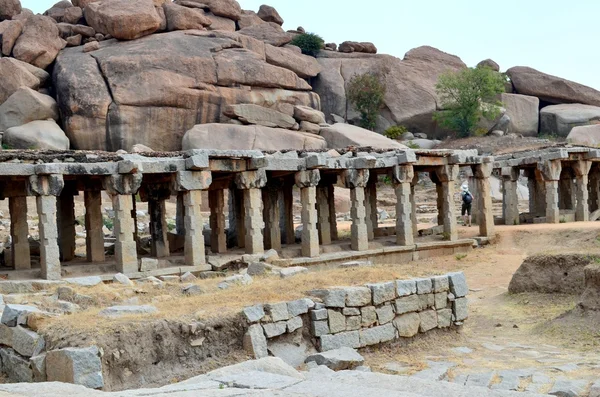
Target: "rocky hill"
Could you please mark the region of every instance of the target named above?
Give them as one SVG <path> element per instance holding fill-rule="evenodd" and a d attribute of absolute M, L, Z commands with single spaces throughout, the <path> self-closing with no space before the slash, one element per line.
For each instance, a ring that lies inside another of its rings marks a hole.
<path fill-rule="evenodd" d="M 460 58 L 430 47 L 419 47 L 408 52 L 403 59 L 378 54 L 373 43 L 345 42 L 338 46 L 330 42 L 316 57 L 304 55 L 299 48 L 289 43 L 305 29 L 284 31 L 282 18 L 274 8 L 264 5 L 256 12 L 243 10 L 235 0 L 62 0 L 40 16 L 21 7 L 19 0 L 0 0 L 0 95 L 0 128 L 4 148 L 131 150 L 136 143 L 158 150 L 171 151 L 191 148 L 258 149 L 322 149 L 339 145 L 367 145 L 383 147 L 404 147 L 395 141 L 348 124 L 356 124 L 359 115 L 346 98 L 347 83 L 356 73 L 375 72 L 383 76 L 387 88 L 385 103 L 377 122 L 378 133 L 393 125 L 403 125 L 415 133 L 425 133 L 431 138 L 445 137 L 447 133 L 436 126 L 431 116 L 442 107 L 434 89 L 440 73 L 467 67 Z M 577 134 L 586 138 L 600 131 L 594 124 L 600 117 L 600 91 L 523 67 L 515 67 L 506 71 L 512 82 L 502 96 L 505 108 L 497 120 L 484 126 L 485 130 L 509 132 L 530 136 L 550 134 L 566 137 L 575 126 L 586 125 Z M 493 61 L 487 60 L 483 64 L 500 69 Z"/>

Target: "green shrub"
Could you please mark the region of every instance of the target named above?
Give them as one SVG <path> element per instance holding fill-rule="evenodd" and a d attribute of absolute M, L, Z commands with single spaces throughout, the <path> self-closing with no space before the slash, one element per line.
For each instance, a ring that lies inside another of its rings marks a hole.
<path fill-rule="evenodd" d="M 305 33 L 297 36 L 292 40 L 290 44 L 294 45 L 300 48 L 303 54 L 315 57 L 318 53 L 324 46 L 324 41 L 319 35 L 311 33 Z"/>
<path fill-rule="evenodd" d="M 378 74 L 371 73 L 367 73 L 359 75 L 355 75 L 348 84 L 347 97 L 361 115 L 360 126 L 370 130 L 375 130 L 377 117 L 384 103 L 384 99 L 386 88 L 384 83 Z"/>
<path fill-rule="evenodd" d="M 406 132 L 408 132 L 407 128 L 403 126 L 392 126 L 385 130 L 384 134 L 387 138 L 394 139 L 398 139 L 402 137 Z"/>
<path fill-rule="evenodd" d="M 416 143 L 412 141 L 404 142 L 404 144 L 409 148 L 414 150 L 417 149 L 421 149 L 421 147 Z"/>
<path fill-rule="evenodd" d="M 114 220 L 111 218 L 104 216 L 103 219 L 103 223 L 106 228 L 112 231 L 114 227 Z"/>

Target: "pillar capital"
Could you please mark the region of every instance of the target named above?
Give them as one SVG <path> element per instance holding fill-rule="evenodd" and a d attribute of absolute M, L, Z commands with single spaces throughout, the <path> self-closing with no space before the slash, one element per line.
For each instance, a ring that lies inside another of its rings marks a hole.
<path fill-rule="evenodd" d="M 258 189 L 262 188 L 266 185 L 267 181 L 266 170 L 257 170 L 255 171 L 247 171 L 236 174 L 235 178 L 235 182 L 238 188 L 243 190 L 252 189 Z"/>
<path fill-rule="evenodd" d="M 369 169 L 347 169 L 342 172 L 339 176 L 339 180 L 340 184 L 350 189 L 359 188 L 366 188 L 369 178 Z"/>
<path fill-rule="evenodd" d="M 538 169 L 542 174 L 545 181 L 556 181 L 560 180 L 560 176 L 562 169 L 562 165 L 560 160 L 547 161 L 541 162 L 537 164 Z"/>
<path fill-rule="evenodd" d="M 444 165 L 436 168 L 435 172 L 440 182 L 450 182 L 455 180 L 458 178 L 459 170 L 459 165 Z"/>
<path fill-rule="evenodd" d="M 28 181 L 27 188 L 29 194 L 37 196 L 59 196 L 64 188 L 64 180 L 62 174 L 51 174 L 49 175 L 34 175 L 30 176 Z"/>
<path fill-rule="evenodd" d="M 572 165 L 572 169 L 574 170 L 576 177 L 580 177 L 588 175 L 591 168 L 592 162 L 583 160 L 577 160 L 579 161 L 575 161 Z"/>
<path fill-rule="evenodd" d="M 209 171 L 180 171 L 175 174 L 172 185 L 172 190 L 176 192 L 198 190 L 205 190 L 209 188 L 212 182 L 212 173 Z"/>
<path fill-rule="evenodd" d="M 319 183 L 321 178 L 319 170 L 315 169 L 314 170 L 300 171 L 295 174 L 295 183 L 299 188 L 316 187 Z"/>
<path fill-rule="evenodd" d="M 517 181 L 519 177 L 520 173 L 520 172 L 519 168 L 515 167 L 502 167 L 501 170 L 501 175 L 504 180 Z"/>
<path fill-rule="evenodd" d="M 139 173 L 132 174 L 125 174 L 111 175 L 106 177 L 103 182 L 104 188 L 108 194 L 113 195 L 132 195 L 137 193 L 141 185 L 143 177 L 143 174 Z"/>
<path fill-rule="evenodd" d="M 493 164 L 491 163 L 483 163 L 472 166 L 472 170 L 475 178 L 478 179 L 483 179 L 491 177 L 491 176 L 493 169 Z"/>
<path fill-rule="evenodd" d="M 412 183 L 415 175 L 413 165 L 398 165 L 394 166 L 392 170 L 394 182 L 401 183 Z"/>

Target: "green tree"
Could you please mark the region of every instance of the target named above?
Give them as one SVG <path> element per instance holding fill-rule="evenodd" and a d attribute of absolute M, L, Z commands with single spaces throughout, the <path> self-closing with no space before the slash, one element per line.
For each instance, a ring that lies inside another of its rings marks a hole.
<path fill-rule="evenodd" d="M 435 114 L 434 119 L 444 127 L 456 132 L 463 137 L 472 135 L 475 131 L 478 123 L 482 118 L 493 120 L 500 114 L 498 106 L 502 104 L 497 100 L 497 96 L 505 91 L 506 78 L 501 74 L 487 67 L 481 68 L 466 68 L 456 72 L 449 72 L 441 75 L 436 86 L 437 93 L 441 100 L 443 110 Z"/>
<path fill-rule="evenodd" d="M 303 54 L 315 57 L 318 53 L 324 46 L 324 41 L 319 35 L 311 33 L 305 33 L 296 36 L 291 42 L 290 44 L 294 45 L 300 48 Z"/>
<path fill-rule="evenodd" d="M 359 75 L 354 75 L 348 84 L 347 98 L 354 106 L 361 116 L 360 126 L 370 130 L 375 130 L 377 117 L 384 103 L 384 99 L 386 88 L 380 76 L 373 73 L 366 73 Z"/>

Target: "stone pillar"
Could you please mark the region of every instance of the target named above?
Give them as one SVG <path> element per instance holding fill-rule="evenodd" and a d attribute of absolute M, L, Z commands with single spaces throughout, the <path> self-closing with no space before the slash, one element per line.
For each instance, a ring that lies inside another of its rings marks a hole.
<path fill-rule="evenodd" d="M 330 218 L 330 206 L 328 194 L 329 194 L 329 186 L 319 186 L 316 193 L 318 222 L 317 226 L 319 238 L 320 245 L 330 245 L 332 242 Z"/>
<path fill-rule="evenodd" d="M 502 170 L 503 194 L 503 214 L 505 225 L 518 225 L 520 221 L 518 203 L 518 187 L 519 169 L 515 167 L 503 167 Z"/>
<path fill-rule="evenodd" d="M 365 202 L 365 190 L 369 177 L 369 169 L 349 169 L 344 171 L 340 176 L 342 184 L 346 187 L 350 189 L 352 226 L 351 227 L 351 249 L 357 251 L 364 251 L 368 250 L 368 233 L 366 213 Z"/>
<path fill-rule="evenodd" d="M 580 222 L 584 222 L 589 221 L 589 207 L 588 176 L 592 165 L 591 161 L 584 161 L 580 160 L 573 163 L 572 167 L 575 173 L 576 179 L 576 203 L 575 221 Z"/>
<path fill-rule="evenodd" d="M 410 195 L 411 207 L 412 214 L 411 215 L 411 219 L 413 223 L 413 233 L 414 237 L 418 237 L 418 231 L 417 212 L 416 201 L 415 188 L 418 182 L 418 173 L 413 171 L 414 175 L 413 179 L 411 183 L 411 191 Z"/>
<path fill-rule="evenodd" d="M 289 245 L 295 244 L 295 230 L 294 225 L 293 202 L 293 184 L 286 182 L 283 187 L 283 213 L 282 217 L 284 221 L 282 224 L 282 228 L 284 229 L 285 243 Z"/>
<path fill-rule="evenodd" d="M 231 224 L 235 223 L 235 228 L 237 235 L 237 248 L 245 248 L 245 212 L 243 192 L 237 188 L 233 188 L 229 190 L 230 195 L 233 196 L 234 209 L 235 219 L 232 221 L 230 218 L 230 228 Z"/>
<path fill-rule="evenodd" d="M 320 180 L 320 174 L 318 170 L 299 171 L 295 175 L 295 180 L 296 184 L 300 189 L 302 210 L 301 214 L 302 224 L 302 255 L 306 257 L 316 257 L 320 255 L 319 246 L 319 238 L 317 230 L 317 224 L 318 220 L 316 207 L 317 203 L 317 186 Z"/>
<path fill-rule="evenodd" d="M 148 202 L 150 221 L 151 249 L 151 255 L 159 258 L 170 257 L 170 252 L 168 238 L 168 228 L 166 216 L 166 201 L 170 196 L 170 189 L 157 188 L 159 189 L 152 189 L 149 191 Z"/>
<path fill-rule="evenodd" d="M 183 192 L 177 192 L 176 205 L 176 234 L 181 236 L 185 235 L 185 219 L 184 221 L 185 213 L 185 207 L 184 203 Z"/>
<path fill-rule="evenodd" d="M 566 210 L 574 210 L 576 201 L 575 196 L 575 191 L 573 182 L 573 178 L 571 177 L 570 172 L 565 172 L 566 175 L 563 175 L 559 181 L 559 208 Z"/>
<path fill-rule="evenodd" d="M 485 237 L 492 237 L 494 234 L 494 221 L 492 209 L 492 203 L 491 188 L 489 180 L 493 170 L 493 165 L 491 162 L 487 162 L 473 166 L 473 172 L 477 187 L 477 195 L 474 196 L 477 203 L 478 215 L 478 221 L 480 236 Z"/>
<path fill-rule="evenodd" d="M 329 211 L 330 219 L 330 225 L 331 237 L 332 241 L 338 240 L 337 220 L 335 202 L 335 185 L 329 185 L 328 188 Z"/>
<path fill-rule="evenodd" d="M 394 167 L 393 172 L 393 178 L 395 186 L 395 191 L 397 200 L 396 207 L 396 241 L 398 245 L 405 246 L 409 246 L 414 245 L 414 224 L 412 219 L 411 185 L 414 178 L 414 170 L 412 165 L 399 165 Z"/>
<path fill-rule="evenodd" d="M 559 182 L 562 169 L 562 165 L 560 160 L 555 160 L 553 161 L 547 161 L 538 163 L 538 167 L 544 179 L 546 195 L 546 223 L 560 223 L 559 196 Z"/>
<path fill-rule="evenodd" d="M 105 259 L 103 226 L 101 190 L 91 190 L 89 191 L 84 191 L 85 218 L 86 238 L 86 251 L 87 261 L 92 262 L 103 262 Z"/>
<path fill-rule="evenodd" d="M 281 250 L 281 244 L 280 211 L 279 193 L 281 186 L 274 184 L 270 184 L 262 190 L 262 196 L 264 208 L 263 215 L 265 223 L 264 243 L 265 249 L 270 249 Z"/>
<path fill-rule="evenodd" d="M 475 198 L 479 198 L 479 189 L 478 185 L 477 180 L 474 176 L 468 176 L 468 184 L 469 190 Z M 472 224 L 478 224 L 479 214 L 481 211 L 480 204 L 481 204 L 479 200 L 475 200 L 474 207 L 472 211 Z"/>
<path fill-rule="evenodd" d="M 34 175 L 29 178 L 29 183 L 28 187 L 32 194 L 36 195 L 36 202 L 39 221 L 40 253 L 41 277 L 47 280 L 57 280 L 61 279 L 61 268 L 59 247 L 58 243 L 57 212 L 57 196 L 59 196 L 64 186 L 64 181 L 62 175 L 56 174 L 51 174 L 47 175 Z"/>
<path fill-rule="evenodd" d="M 443 201 L 444 194 L 442 184 L 436 172 L 430 172 L 430 178 L 432 182 L 436 185 L 436 202 L 438 214 L 437 218 L 437 222 L 440 226 L 444 224 L 444 215 L 443 217 L 444 199 Z"/>
<path fill-rule="evenodd" d="M 589 200 L 589 209 L 590 213 L 600 209 L 600 176 L 598 172 L 598 167 L 593 167 L 590 172 L 588 180 Z"/>
<path fill-rule="evenodd" d="M 74 259 L 76 246 L 75 242 L 76 237 L 75 222 L 74 192 L 70 189 L 63 189 L 60 196 L 57 197 L 57 214 L 58 236 L 60 255 L 61 260 L 66 262 Z"/>
<path fill-rule="evenodd" d="M 372 175 L 370 179 L 367 184 L 365 191 L 366 199 L 366 209 L 367 229 L 369 242 L 370 241 L 374 240 L 375 235 L 374 234 L 375 229 L 378 227 L 377 197 L 377 191 L 376 184 L 377 180 L 376 175 Z"/>
<path fill-rule="evenodd" d="M 458 176 L 459 170 L 458 165 L 447 165 L 436 168 L 436 173 L 441 185 L 442 209 L 443 227 L 445 238 L 451 241 L 454 241 L 458 239 L 456 216 L 456 211 L 454 199 L 454 195 L 455 191 L 454 184 Z"/>
<path fill-rule="evenodd" d="M 539 169 L 535 169 L 536 186 L 535 193 L 535 216 L 540 216 L 544 217 L 546 214 L 546 191 L 544 179 L 542 174 Z"/>
<path fill-rule="evenodd" d="M 237 187 L 243 191 L 245 215 L 245 248 L 247 254 L 256 254 L 264 252 L 264 242 L 263 233 L 264 225 L 262 207 L 262 198 L 261 189 L 265 186 L 267 181 L 266 172 L 263 170 L 249 171 L 238 173 L 235 180 Z"/>
<path fill-rule="evenodd" d="M 11 224 L 12 252 L 12 264 L 15 270 L 31 269 L 30 247 L 28 239 L 29 230 L 27 220 L 27 197 L 9 197 L 9 208 Z"/>
<path fill-rule="evenodd" d="M 538 206 L 537 187 L 537 182 L 535 169 L 528 168 L 530 169 L 524 169 L 524 174 L 527 178 L 528 182 L 529 202 L 529 214 L 532 216 L 536 216 L 537 206 Z"/>
<path fill-rule="evenodd" d="M 210 221 L 210 225 L 211 233 L 210 237 L 211 245 L 211 251 L 216 254 L 221 253 L 225 253 L 227 250 L 227 241 L 225 215 L 225 198 L 223 189 L 209 190 Z"/>
<path fill-rule="evenodd" d="M 126 274 L 130 274 L 138 272 L 137 249 L 137 244 L 134 236 L 135 226 L 135 222 L 133 210 L 135 199 L 135 195 L 138 191 L 142 183 L 143 175 L 138 172 L 130 174 L 118 174 L 107 177 L 104 182 L 104 188 L 111 197 L 115 216 L 114 223 L 114 233 L 116 238 L 115 249 L 115 259 L 117 266 L 117 271 Z"/>

